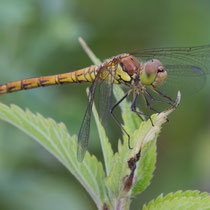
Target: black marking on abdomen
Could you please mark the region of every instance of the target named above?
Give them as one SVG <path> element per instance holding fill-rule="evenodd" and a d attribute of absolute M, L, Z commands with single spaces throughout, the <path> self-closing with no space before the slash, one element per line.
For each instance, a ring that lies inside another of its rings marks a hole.
<path fill-rule="evenodd" d="M 22 87 L 24 88 L 22 89 L 29 89 L 34 87 L 30 86 L 32 84 L 28 83 L 23 83 Z M 28 88 L 28 86 L 29 86 L 29 87 Z"/>
<path fill-rule="evenodd" d="M 38 79 L 38 84 L 37 82 L 39 88 L 40 87 L 42 86 L 40 76 Z"/>
<path fill-rule="evenodd" d="M 14 86 L 8 87 L 10 86 L 6 85 L 8 93 L 9 92 L 13 92 L 13 89 L 17 88 Z"/>
<path fill-rule="evenodd" d="M 24 89 L 23 82 L 23 80 L 21 80 L 20 84 L 21 82 L 21 89 Z"/>
<path fill-rule="evenodd" d="M 44 87 L 45 86 L 49 86 L 51 84 L 44 84 L 44 83 L 49 81 L 47 80 L 41 80 L 40 78 L 40 85 Z"/>
<path fill-rule="evenodd" d="M 57 79 L 58 83 L 56 81 L 56 84 L 61 84 L 61 85 L 65 83 L 66 82 L 60 81 L 67 78 L 60 78 L 59 75 Z"/>

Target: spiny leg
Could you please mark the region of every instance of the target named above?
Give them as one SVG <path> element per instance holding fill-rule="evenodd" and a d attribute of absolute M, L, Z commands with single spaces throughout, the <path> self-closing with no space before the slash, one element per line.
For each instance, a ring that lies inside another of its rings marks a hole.
<path fill-rule="evenodd" d="M 139 94 L 137 92 L 131 106 L 131 110 L 138 115 L 139 118 L 143 121 L 145 120 L 141 117 L 143 116 L 148 117 L 146 118 L 150 119 L 152 126 L 154 126 L 154 125 L 150 116 L 145 114 L 142 112 L 137 111 L 136 108 L 136 101 Z"/>
<path fill-rule="evenodd" d="M 151 90 L 159 95 L 168 99 L 172 102 L 174 103 L 176 101 L 173 100 L 168 96 L 153 88 Z"/>
<path fill-rule="evenodd" d="M 144 94 L 143 92 L 142 95 L 142 96 L 145 103 L 148 108 L 149 109 L 157 113 L 161 113 L 160 112 L 151 106 L 148 100 Z"/>
<path fill-rule="evenodd" d="M 168 104 L 172 106 L 174 105 L 169 101 L 161 100 L 154 98 L 146 89 L 145 92 L 149 97 L 152 101 L 156 101 L 156 102 Z"/>
<path fill-rule="evenodd" d="M 117 124 L 124 133 L 125 134 L 127 135 L 128 139 L 128 145 L 129 149 L 133 149 L 132 148 L 130 145 L 130 136 L 127 132 L 123 127 L 120 122 L 116 117 L 113 112 L 116 107 L 130 94 L 131 90 L 129 90 L 118 102 L 114 104 L 114 105 L 111 109 L 110 111 L 111 115 Z"/>
<path fill-rule="evenodd" d="M 148 95 L 151 100 L 156 101 L 162 103 L 169 104 L 173 107 L 174 106 L 171 102 L 162 100 L 159 100 L 155 98 L 146 90 L 145 91 L 147 95 Z M 161 113 L 152 107 L 151 106 L 148 101 L 145 95 L 143 93 L 142 95 L 146 104 L 149 109 L 154 111 L 158 113 Z M 167 122 L 169 122 L 168 118 L 167 117 Z"/>

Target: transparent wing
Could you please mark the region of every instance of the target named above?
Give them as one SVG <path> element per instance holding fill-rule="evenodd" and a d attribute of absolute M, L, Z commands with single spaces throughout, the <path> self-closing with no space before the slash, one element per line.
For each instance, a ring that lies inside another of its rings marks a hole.
<path fill-rule="evenodd" d="M 141 62 L 141 60 L 145 61 L 150 60 L 154 58 L 159 59 L 163 64 L 164 65 L 170 65 L 168 64 L 175 65 L 186 64 L 194 66 L 198 66 L 201 69 L 207 74 L 210 73 L 210 45 L 206 45 L 202 46 L 190 47 L 185 47 L 165 48 L 147 49 L 137 52 L 131 53 L 131 55 L 133 55 L 139 59 Z"/>
<path fill-rule="evenodd" d="M 170 94 L 173 92 L 177 92 L 177 90 L 181 90 L 182 93 L 187 94 L 191 94 L 198 91 L 204 86 L 206 75 L 210 73 L 210 45 L 206 45 L 204 46 L 190 47 L 160 48 L 152 49 L 148 49 L 136 52 L 130 54 L 133 55 L 141 62 L 143 61 L 147 61 L 152 59 L 156 59 L 160 60 L 168 73 L 167 79 L 161 87 L 162 90 Z"/>
<path fill-rule="evenodd" d="M 157 89 L 159 90 L 165 94 L 173 98 L 175 98 L 177 94 L 177 91 L 180 90 L 182 94 L 182 96 L 191 95 L 198 92 L 201 89 L 205 86 L 206 80 L 206 75 L 204 71 L 198 67 L 197 66 L 187 65 L 165 65 L 165 68 L 168 73 L 167 79 L 164 81 L 163 85 L 159 88 Z"/>
<path fill-rule="evenodd" d="M 100 67 L 95 79 L 90 89 L 88 106 L 86 110 L 78 136 L 77 154 L 77 157 L 78 161 L 82 162 L 84 158 L 85 152 L 87 151 L 89 138 L 90 130 L 90 123 L 91 119 L 92 109 L 95 93 L 96 87 L 98 83 L 100 76 L 101 72 L 102 74 L 103 69 Z"/>
<path fill-rule="evenodd" d="M 113 87 L 114 79 L 116 75 L 117 67 L 117 62 L 115 62 L 113 61 L 111 65 L 107 66 L 105 70 L 101 73 L 103 79 L 100 84 L 99 89 L 99 98 L 98 102 L 99 102 L 98 106 L 99 110 L 99 116 L 102 123 L 105 126 L 109 118 L 112 105 Z"/>
<path fill-rule="evenodd" d="M 103 125 L 105 125 L 110 115 L 110 111 L 112 104 L 113 89 L 113 85 L 117 69 L 117 63 L 113 58 L 113 61 L 108 63 L 103 64 L 100 68 L 96 77 L 91 87 L 91 89 L 89 97 L 89 101 L 87 109 L 80 129 L 78 137 L 78 142 L 77 157 L 80 162 L 84 159 L 85 152 L 87 151 L 90 131 L 90 124 L 93 104 L 95 93 L 98 85 L 99 87 L 99 99 L 98 97 L 99 104 L 98 109 L 99 107 L 99 116 L 101 121 Z"/>
<path fill-rule="evenodd" d="M 88 106 L 86 110 L 85 115 L 83 119 L 82 123 L 78 136 L 77 154 L 77 157 L 78 161 L 82 162 L 84 158 L 85 152 L 87 151 L 89 138 L 90 130 L 90 124 L 92 111 L 92 107 L 94 99 L 95 92 L 96 82 L 94 82 L 91 87 L 91 89 L 90 93 Z"/>

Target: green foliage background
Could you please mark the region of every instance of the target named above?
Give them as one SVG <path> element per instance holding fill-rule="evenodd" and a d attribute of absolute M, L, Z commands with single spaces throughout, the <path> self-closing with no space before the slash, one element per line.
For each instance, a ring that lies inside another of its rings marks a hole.
<path fill-rule="evenodd" d="M 109 0 L 101 2 L 94 0 L 0 0 L 0 84 L 29 77 L 61 73 L 75 70 L 90 65 L 91 62 L 78 43 L 78 36 L 83 37 L 99 58 L 105 59 L 120 53 L 134 51 L 143 48 L 169 46 L 185 46 L 210 44 L 210 2 L 206 0 L 149 1 L 143 0 L 126 1 L 122 0 L 113 1 Z M 0 122 L 0 209 L 61 209 L 95 209 L 95 205 L 85 191 L 60 163 L 40 146 L 20 131 L 4 122 Z M 132 203 L 132 210 L 156 197 L 161 193 L 174 192 L 178 190 L 195 189 L 210 192 L 210 185 L 209 181 L 210 173 L 210 111 L 209 82 L 207 82 L 206 88 L 198 94 L 188 98 L 183 98 L 179 107 L 169 118 L 170 122 L 165 125 L 158 140 L 158 157 L 157 166 L 151 186 Z M 24 109 L 28 108 L 33 112 L 40 112 L 43 116 L 52 118 L 59 122 L 64 122 L 71 134 L 78 133 L 87 104 L 87 98 L 85 92 L 86 85 L 66 85 L 62 86 L 43 88 L 0 96 L 0 102 L 7 104 L 16 104 Z M 89 149 L 101 159 L 101 154 L 96 127 L 93 120 Z M 115 146 L 114 140 L 120 136 L 120 131 L 112 121 L 107 129 Z"/>

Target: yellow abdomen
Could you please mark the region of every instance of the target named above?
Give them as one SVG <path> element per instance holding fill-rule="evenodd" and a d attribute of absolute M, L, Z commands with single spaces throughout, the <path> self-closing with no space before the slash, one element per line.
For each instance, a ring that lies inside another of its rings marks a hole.
<path fill-rule="evenodd" d="M 0 85 L 0 95 L 8 93 L 10 93 L 26 89 L 32 89 L 32 88 L 48 86 L 52 85 L 68 83 L 76 83 L 89 82 L 89 83 L 93 82 L 98 71 L 99 66 L 94 65 L 83 69 L 72 72 L 54 75 L 48 76 L 44 76 L 26 79 L 8 83 L 3 85 Z"/>

